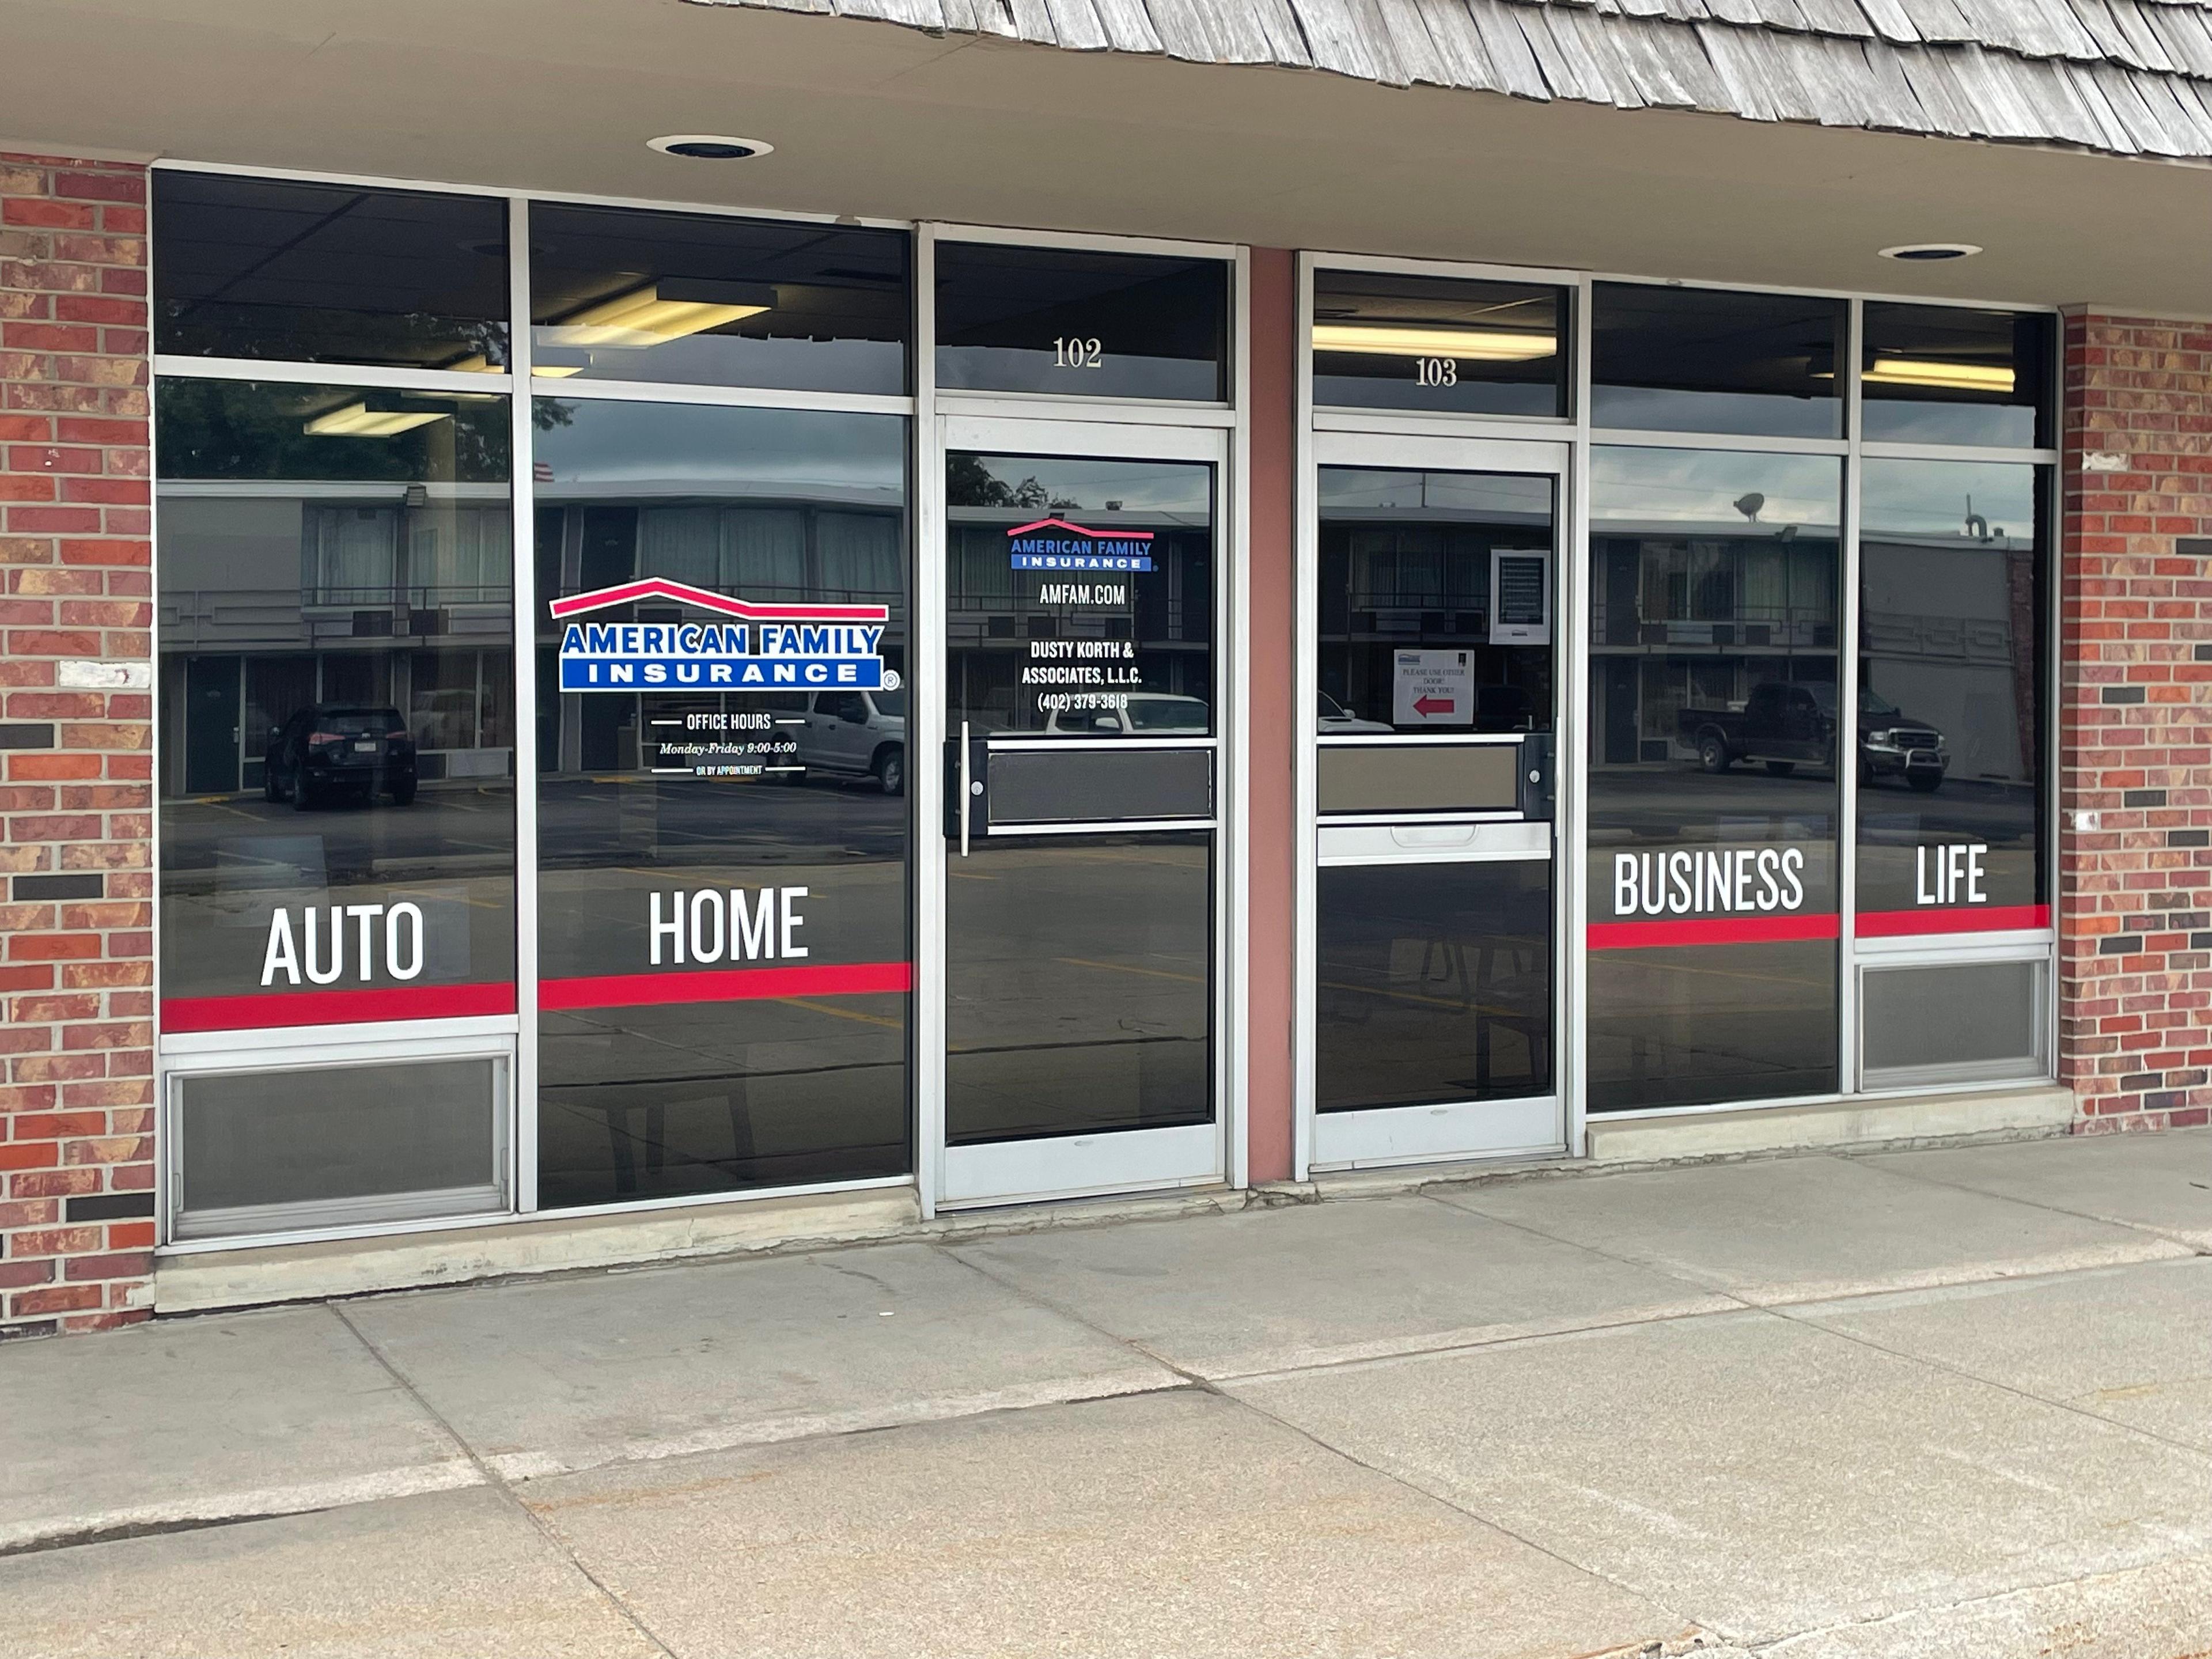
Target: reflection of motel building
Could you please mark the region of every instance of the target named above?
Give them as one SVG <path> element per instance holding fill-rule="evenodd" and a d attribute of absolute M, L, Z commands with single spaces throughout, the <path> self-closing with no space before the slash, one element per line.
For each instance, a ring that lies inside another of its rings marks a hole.
<path fill-rule="evenodd" d="M 1509 650 L 1488 658 L 1492 548 L 1549 547 L 1554 537 L 1551 516 L 1486 506 L 1477 523 L 1461 507 L 1388 507 L 1335 508 L 1322 530 L 1317 624 L 1323 651 L 1340 645 L 1374 647 L 1364 658 L 1369 674 L 1364 684 L 1347 684 L 1340 658 L 1325 657 L 1320 689 L 1356 717 L 1386 721 L 1393 712 L 1390 647 L 1408 645 L 1474 652 L 1484 663 L 1477 691 L 1477 726 L 1491 729 L 1490 708 L 1503 708 L 1496 723 L 1520 725 L 1519 706 L 1486 696 L 1523 666 Z M 1543 687 L 1525 688 L 1541 699 Z M 1350 562 L 1346 578 L 1339 560 Z"/>
<path fill-rule="evenodd" d="M 556 651 L 559 634 L 542 605 L 550 595 L 591 592 L 655 575 L 759 602 L 872 603 L 890 606 L 892 617 L 883 643 L 886 666 L 904 672 L 903 508 L 896 490 L 805 484 L 738 501 L 702 498 L 696 482 L 624 478 L 598 484 L 557 478 L 536 483 L 540 754 L 544 769 L 563 773 L 631 770 L 640 767 L 641 696 L 559 694 Z M 757 694 L 660 693 L 657 702 L 691 712 L 764 707 Z M 641 603 L 616 614 L 641 622 L 676 622 L 697 615 L 674 603 Z"/>
<path fill-rule="evenodd" d="M 416 744 L 423 781 L 508 775 L 513 769 L 509 652 L 510 514 L 504 485 L 408 485 L 336 482 L 293 484 L 183 483 L 164 486 L 164 595 L 158 618 L 165 794 L 259 790 L 269 738 L 298 709 L 315 702 L 399 709 Z"/>
<path fill-rule="evenodd" d="M 296 710 L 314 702 L 398 708 L 414 737 L 425 782 L 512 775 L 513 743 L 507 649 L 473 643 L 508 633 L 509 515 L 503 486 L 412 486 L 331 483 L 287 487 L 207 483 L 165 486 L 164 556 L 171 573 L 189 567 L 189 584 L 171 574 L 161 618 L 167 793 L 217 793 L 261 788 L 268 738 Z M 737 505 L 696 500 L 696 489 L 680 481 L 625 483 L 617 489 L 541 482 L 537 491 L 540 592 L 585 591 L 655 574 L 759 600 L 808 598 L 902 605 L 902 510 L 894 493 L 859 491 L 822 501 L 805 492 Z M 550 695 L 553 634 L 541 619 L 544 757 L 558 770 L 634 769 L 637 764 L 638 698 Z M 678 606 L 637 605 L 635 620 L 678 620 Z M 204 528 L 195 527 L 193 507 L 207 501 Z"/>
<path fill-rule="evenodd" d="M 1777 682 L 1833 686 L 1837 677 L 1836 540 L 1796 534 L 1795 526 L 1665 523 L 1650 527 L 1592 526 L 1592 762 L 1605 766 L 1685 762 L 1694 757 L 1677 731 L 1680 708 L 1740 707 L 1760 683 Z M 1862 683 L 1913 719 L 1948 734 L 1954 778 L 2022 781 L 2036 738 L 2011 711 L 2032 708 L 2033 586 L 2032 538 L 1973 523 L 1954 536 L 1868 538 L 1863 544 L 1866 650 Z"/>

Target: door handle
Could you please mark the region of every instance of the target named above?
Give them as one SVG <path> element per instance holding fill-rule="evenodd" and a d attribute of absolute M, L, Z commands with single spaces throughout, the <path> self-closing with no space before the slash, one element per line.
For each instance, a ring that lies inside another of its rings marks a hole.
<path fill-rule="evenodd" d="M 959 773 L 959 814 L 961 856 L 964 859 L 969 855 L 971 795 L 969 721 L 963 720 L 961 726 Z"/>

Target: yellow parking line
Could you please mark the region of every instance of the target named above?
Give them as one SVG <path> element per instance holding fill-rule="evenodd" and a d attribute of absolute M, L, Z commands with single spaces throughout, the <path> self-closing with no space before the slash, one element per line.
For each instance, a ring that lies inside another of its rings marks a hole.
<path fill-rule="evenodd" d="M 840 1018 L 902 1031 L 906 1022 L 823 1004 L 805 998 L 787 997 L 775 1000 L 787 1005 Z"/>
<path fill-rule="evenodd" d="M 1121 963 L 1063 957 L 1055 959 L 1066 964 L 1165 978 L 1188 983 L 1203 984 L 1207 982 L 1206 977 Z"/>

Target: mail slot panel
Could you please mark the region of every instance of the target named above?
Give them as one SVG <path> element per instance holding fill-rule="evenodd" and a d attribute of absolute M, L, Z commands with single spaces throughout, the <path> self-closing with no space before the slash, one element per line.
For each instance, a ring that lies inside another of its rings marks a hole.
<path fill-rule="evenodd" d="M 1552 855 L 1552 831 L 1549 823 L 1528 820 L 1482 823 L 1419 821 L 1397 823 L 1336 823 L 1322 825 L 1317 831 L 1317 853 L 1321 864 L 1453 862 L 1543 859 Z"/>
<path fill-rule="evenodd" d="M 1319 750 L 1318 808 L 1320 813 L 1376 815 L 1455 811 L 1515 811 L 1522 810 L 1519 744 L 1386 744 L 1322 746 Z"/>
<path fill-rule="evenodd" d="M 989 755 L 986 792 L 981 800 L 988 825 L 994 830 L 1020 825 L 1211 818 L 1213 814 L 1213 754 L 1207 749 L 1155 749 L 1110 750 L 993 750 Z"/>

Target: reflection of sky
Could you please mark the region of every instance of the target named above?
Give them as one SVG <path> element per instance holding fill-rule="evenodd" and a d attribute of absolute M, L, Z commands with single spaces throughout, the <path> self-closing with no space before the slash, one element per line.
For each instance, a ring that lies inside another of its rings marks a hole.
<path fill-rule="evenodd" d="M 971 458 L 993 477 L 1015 489 L 1033 477 L 1050 502 L 1073 504 L 1067 510 L 1105 511 L 1109 501 L 1117 502 L 1123 510 L 1192 514 L 1192 522 L 1204 522 L 1211 507 L 1212 468 L 1206 464 L 977 454 Z"/>
<path fill-rule="evenodd" d="M 1548 520 L 1552 510 L 1553 486 L 1550 478 L 1516 475 L 1325 467 L 1321 470 L 1319 495 L 1323 513 L 1385 509 L 1443 509 L 1464 512 L 1474 517 L 1508 517 L 1518 522 Z"/>
<path fill-rule="evenodd" d="M 1989 535 L 2023 542 L 2033 536 L 2036 520 L 2037 468 L 2028 464 L 1875 459 L 1865 462 L 1862 489 L 1862 512 L 1865 535 L 1938 536 L 1963 534 L 1969 512 L 1986 521 Z"/>
<path fill-rule="evenodd" d="M 1841 461 L 1834 457 L 1601 446 L 1592 453 L 1592 519 L 1597 526 L 1637 526 L 1678 522 L 1704 526 L 1753 522 L 1735 503 L 1749 495 L 1763 495 L 1755 522 L 1778 529 L 1791 524 L 1835 532 L 1840 522 Z"/>
<path fill-rule="evenodd" d="M 555 482 L 615 486 L 694 482 L 720 495 L 741 488 L 771 494 L 800 485 L 856 491 L 902 492 L 906 474 L 906 421 L 898 416 L 767 409 L 718 408 L 588 399 L 554 400 L 571 413 L 570 423 L 535 433 L 535 459 L 550 468 Z"/>

